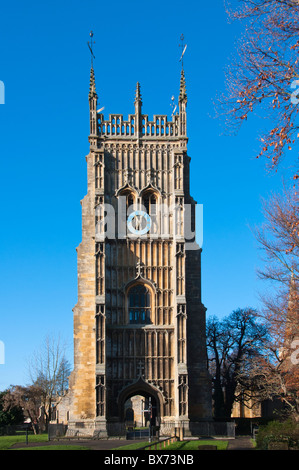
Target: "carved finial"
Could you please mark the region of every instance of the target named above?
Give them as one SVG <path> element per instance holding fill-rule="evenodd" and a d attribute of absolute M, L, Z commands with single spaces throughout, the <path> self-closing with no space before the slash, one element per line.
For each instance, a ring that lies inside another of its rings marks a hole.
<path fill-rule="evenodd" d="M 90 76 L 90 84 L 89 97 L 90 99 L 94 97 L 97 98 L 96 88 L 95 79 L 94 69 L 92 68 L 91 67 Z"/>
<path fill-rule="evenodd" d="M 141 114 L 142 101 L 140 89 L 140 84 L 141 83 L 137 82 L 136 89 L 134 105 L 135 105 L 135 114 Z"/>
<path fill-rule="evenodd" d="M 93 34 L 91 30 L 90 35 L 91 40 L 88 44 L 91 54 L 91 61 L 90 80 L 89 97 L 90 119 L 90 135 L 89 137 L 91 146 L 97 146 L 97 138 L 99 134 L 98 118 L 97 111 L 97 103 L 98 97 L 96 91 L 95 76 L 93 66 L 93 60 L 94 56 L 93 51 L 93 40 L 92 42 Z"/>
<path fill-rule="evenodd" d="M 187 101 L 186 84 L 184 71 L 183 68 L 181 72 L 180 89 L 180 93 L 179 97 L 180 101 Z"/>
<path fill-rule="evenodd" d="M 91 30 L 90 35 L 90 42 L 87 43 L 91 54 L 91 62 L 90 81 L 90 85 L 89 98 L 97 98 L 95 80 L 95 76 L 93 66 L 93 60 L 95 57 L 93 51 L 93 43 L 94 45 L 93 38 L 93 33 Z"/>
<path fill-rule="evenodd" d="M 135 100 L 135 104 L 137 101 L 141 101 L 142 103 L 140 88 L 140 84 L 141 83 L 137 82 L 136 89 Z"/>
<path fill-rule="evenodd" d="M 139 82 L 137 82 L 136 89 L 134 105 L 135 105 L 135 114 L 136 118 L 135 127 L 135 134 L 138 140 L 142 135 L 142 101 Z"/>

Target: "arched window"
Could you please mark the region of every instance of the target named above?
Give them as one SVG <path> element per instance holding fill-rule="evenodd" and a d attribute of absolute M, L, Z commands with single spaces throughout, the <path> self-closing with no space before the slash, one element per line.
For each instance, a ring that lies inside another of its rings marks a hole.
<path fill-rule="evenodd" d="M 130 214 L 134 211 L 134 207 L 136 195 L 131 191 L 126 188 L 119 192 L 118 196 L 121 201 L 118 206 L 120 209 L 122 219 L 125 223 Z"/>
<path fill-rule="evenodd" d="M 151 220 L 150 236 L 153 237 L 158 236 L 160 232 L 159 231 L 159 220 L 158 207 L 159 209 L 158 202 L 158 198 L 156 193 L 150 190 L 151 191 L 146 191 L 142 198 L 142 204 L 144 209 L 146 213 L 150 216 Z"/>
<path fill-rule="evenodd" d="M 128 295 L 129 307 L 129 324 L 146 324 L 150 323 L 151 303 L 151 297 L 149 289 L 145 285 L 141 284 L 137 284 L 132 287 L 129 291 Z"/>
<path fill-rule="evenodd" d="M 147 193 L 143 198 L 143 205 L 148 215 L 155 216 L 157 213 L 157 199 L 155 194 L 151 193 Z"/>
<path fill-rule="evenodd" d="M 134 197 L 132 193 L 128 193 L 127 195 L 126 204 L 126 220 L 133 211 L 134 209 L 134 201 L 135 203 Z"/>

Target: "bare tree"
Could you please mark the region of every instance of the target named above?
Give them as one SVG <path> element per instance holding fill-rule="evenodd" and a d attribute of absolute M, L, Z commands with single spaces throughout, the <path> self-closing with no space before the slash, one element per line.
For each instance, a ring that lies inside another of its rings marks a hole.
<path fill-rule="evenodd" d="M 253 357 L 258 356 L 267 335 L 267 329 L 257 322 L 256 310 L 248 308 L 246 309 L 239 309 L 233 312 L 227 317 L 220 321 L 214 318 L 210 319 L 207 323 L 207 341 L 209 368 L 211 374 L 213 378 L 214 412 L 215 418 L 220 419 L 230 419 L 234 402 L 240 399 L 238 386 L 243 376 L 243 371 L 247 369 Z"/>
<path fill-rule="evenodd" d="M 250 364 L 250 368 L 246 369 L 246 375 L 243 370 L 243 382 L 248 384 L 247 387 L 256 391 L 256 395 L 260 401 L 267 400 L 275 400 L 281 403 L 283 409 L 286 414 L 290 415 L 298 421 L 299 419 L 299 299 L 297 287 L 292 279 L 288 296 L 270 297 L 264 300 L 264 307 L 258 314 L 259 320 L 266 325 L 269 332 L 269 336 L 268 340 L 264 345 L 264 353 L 258 357 L 253 358 Z"/>
<path fill-rule="evenodd" d="M 24 416 L 29 418 L 31 422 L 33 429 L 34 433 L 37 434 L 39 428 L 40 422 L 40 411 L 42 391 L 38 386 L 31 385 L 33 386 L 22 387 L 24 386 L 11 386 L 7 393 L 5 394 L 3 402 L 4 402 L 4 410 L 10 410 L 15 407 L 19 407 L 23 410 Z"/>
<path fill-rule="evenodd" d="M 299 102 L 299 2 L 295 0 L 227 0 L 227 9 L 230 19 L 241 20 L 244 25 L 244 34 L 240 39 L 238 52 L 227 73 L 227 93 L 221 98 L 220 103 L 227 118 L 229 127 L 235 130 L 254 113 L 264 118 L 268 118 L 265 122 L 261 137 L 261 150 L 257 157 L 265 156 L 268 160 L 269 167 L 276 170 L 284 157 L 288 154 L 288 166 L 292 166 L 292 172 L 295 182 L 299 179 L 298 155 L 296 151 L 299 135 L 299 122 L 298 118 Z M 269 331 L 270 335 L 263 354 L 256 355 L 248 368 L 243 368 L 243 374 L 239 374 L 239 379 L 249 383 L 259 391 L 261 399 L 277 397 L 285 403 L 294 415 L 298 417 L 298 394 L 299 387 L 298 364 L 294 364 L 294 351 L 291 347 L 299 340 L 298 329 L 298 311 L 297 287 L 299 279 L 299 205 L 298 194 L 294 188 L 274 196 L 264 204 L 265 225 L 255 233 L 264 255 L 265 265 L 259 272 L 260 277 L 271 282 L 272 294 L 263 296 L 264 307 L 258 314 L 259 319 Z"/>
<path fill-rule="evenodd" d="M 265 346 L 265 355 L 252 364 L 247 376 L 258 389 L 261 399 L 279 399 L 297 420 L 299 416 L 299 361 L 296 354 L 299 353 L 299 292 L 298 288 L 299 276 L 299 239 L 298 235 L 299 217 L 298 195 L 295 189 L 291 188 L 273 196 L 263 205 L 265 222 L 261 228 L 256 230 L 256 236 L 264 256 L 264 268 L 259 270 L 260 278 L 270 282 L 270 292 L 261 296 L 263 307 L 258 313 L 259 320 L 266 326 L 269 332 L 269 338 Z"/>
<path fill-rule="evenodd" d="M 71 370 L 69 362 L 66 358 L 65 353 L 66 347 L 61 342 L 61 340 L 47 335 L 40 350 L 35 353 L 29 364 L 29 373 L 33 384 L 41 390 L 41 401 L 45 416 L 47 425 L 51 420 L 52 404 L 55 402 L 57 404 L 68 387 L 68 380 Z"/>
<path fill-rule="evenodd" d="M 299 236 L 298 232 L 299 222 L 299 196 L 295 188 L 286 189 L 285 187 L 281 193 L 273 194 L 269 200 L 263 202 L 263 213 L 265 221 L 261 227 L 255 229 L 255 235 L 261 249 L 265 263 L 265 267 L 259 270 L 259 274 L 262 279 L 269 280 L 283 284 L 288 288 L 291 273 L 299 281 Z"/>
<path fill-rule="evenodd" d="M 236 2 L 227 0 L 227 9 L 229 17 L 234 20 L 242 20 L 244 24 L 244 33 L 239 43 L 238 51 L 227 72 L 227 93 L 219 100 L 228 119 L 229 127 L 235 129 L 247 120 L 249 114 L 254 112 L 270 119 L 268 128 L 261 137 L 261 151 L 258 157 L 263 155 L 267 157 L 271 168 L 276 168 L 286 151 L 292 150 L 293 146 L 297 143 L 299 135 L 299 123 L 298 119 L 299 103 L 298 95 L 299 91 L 299 64 L 298 60 L 299 42 L 299 5 L 297 0 L 239 0 L 238 7 L 234 6 Z M 293 172 L 294 179 L 299 179 L 297 158 Z"/>

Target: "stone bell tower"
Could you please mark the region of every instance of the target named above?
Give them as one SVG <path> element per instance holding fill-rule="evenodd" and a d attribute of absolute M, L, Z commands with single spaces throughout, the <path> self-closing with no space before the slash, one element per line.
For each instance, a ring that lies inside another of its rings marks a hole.
<path fill-rule="evenodd" d="M 183 426 L 186 432 L 193 428 L 191 423 L 211 419 L 211 391 L 207 369 L 205 335 L 205 308 L 201 301 L 201 248 L 192 240 L 186 238 L 186 224 L 190 222 L 193 233 L 195 225 L 195 202 L 189 194 L 189 171 L 190 159 L 187 153 L 187 97 L 184 71 L 181 72 L 178 112 L 169 121 L 167 115 L 154 115 L 152 120 L 142 111 L 143 106 L 139 82 L 136 88 L 134 112 L 125 119 L 122 114 L 112 114 L 106 119 L 99 113 L 93 66 L 90 75 L 89 107 L 90 111 L 90 151 L 86 158 L 88 191 L 82 202 L 82 241 L 77 249 L 78 263 L 78 302 L 74 309 L 74 369 L 70 381 L 70 394 L 71 406 L 69 428 L 103 436 L 125 434 L 125 403 L 134 396 L 141 396 L 151 403 L 151 423 L 160 427 L 160 433 L 169 435 L 174 427 Z M 186 221 L 186 214 L 190 215 L 190 221 Z"/>

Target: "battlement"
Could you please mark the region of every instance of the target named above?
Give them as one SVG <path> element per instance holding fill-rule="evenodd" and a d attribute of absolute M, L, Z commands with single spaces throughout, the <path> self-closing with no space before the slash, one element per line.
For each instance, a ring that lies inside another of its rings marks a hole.
<path fill-rule="evenodd" d="M 154 115 L 152 121 L 149 120 L 148 115 L 141 115 L 140 124 L 140 129 L 138 134 L 136 114 L 131 114 L 128 116 L 128 120 L 124 120 L 123 115 L 119 114 L 110 114 L 108 120 L 105 120 L 103 114 L 98 114 L 99 135 L 111 138 L 115 137 L 120 138 L 124 137 L 135 138 L 139 135 L 139 137 L 154 138 L 162 138 L 179 137 L 179 115 L 175 115 L 172 117 L 172 121 L 168 121 L 168 115 Z"/>

